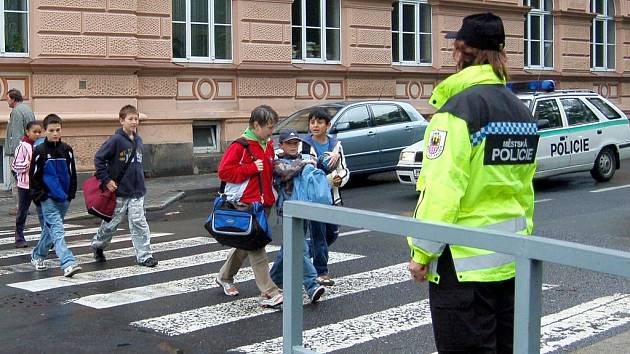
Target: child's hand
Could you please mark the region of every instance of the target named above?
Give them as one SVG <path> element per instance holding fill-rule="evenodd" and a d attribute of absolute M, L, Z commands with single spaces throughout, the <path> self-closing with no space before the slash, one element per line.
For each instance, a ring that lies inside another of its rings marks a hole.
<path fill-rule="evenodd" d="M 341 177 L 337 175 L 332 180 L 333 186 L 338 187 L 340 186 L 342 182 L 342 178 Z"/>
<path fill-rule="evenodd" d="M 106 186 L 109 191 L 113 193 L 114 192 L 117 190 L 117 185 L 115 181 L 114 180 L 110 180 L 107 184 Z"/>
<path fill-rule="evenodd" d="M 330 152 L 326 154 L 329 154 L 330 158 L 330 164 L 331 166 L 335 166 L 340 158 L 340 154 L 331 152 Z"/>
<path fill-rule="evenodd" d="M 255 160 L 254 163 L 256 165 L 258 172 L 262 172 L 263 170 L 263 161 L 261 160 Z"/>

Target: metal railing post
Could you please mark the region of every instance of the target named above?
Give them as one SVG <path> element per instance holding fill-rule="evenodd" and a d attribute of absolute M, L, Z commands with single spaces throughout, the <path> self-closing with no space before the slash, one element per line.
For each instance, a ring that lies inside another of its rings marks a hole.
<path fill-rule="evenodd" d="M 285 214 L 283 218 L 283 286 L 284 292 L 283 315 L 283 354 L 294 354 L 294 347 L 301 347 L 303 339 L 303 309 L 301 285 L 303 276 L 303 263 L 304 223 L 302 219 L 296 218 L 289 215 Z"/>
<path fill-rule="evenodd" d="M 537 354 L 540 350 L 540 330 L 541 322 L 540 318 L 542 301 L 542 275 L 543 265 L 541 261 L 520 257 L 518 257 L 516 267 L 515 301 L 514 322 L 514 353 L 521 354 Z"/>

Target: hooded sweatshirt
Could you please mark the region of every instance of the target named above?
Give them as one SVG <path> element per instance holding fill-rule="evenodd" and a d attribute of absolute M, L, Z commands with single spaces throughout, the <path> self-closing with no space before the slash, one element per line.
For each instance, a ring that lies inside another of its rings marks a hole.
<path fill-rule="evenodd" d="M 24 136 L 15 150 L 14 157 L 15 157 L 11 167 L 16 174 L 17 186 L 23 189 L 29 189 L 29 174 L 30 166 L 32 158 L 33 150 L 33 142 L 26 136 Z"/>
<path fill-rule="evenodd" d="M 132 141 L 122 128 L 118 128 L 115 133 L 100 147 L 95 156 L 94 161 L 96 171 L 95 175 L 101 182 L 103 186 L 112 180 L 118 178 L 121 171 L 129 158 L 133 158 L 124 175 L 116 182 L 118 186 L 116 193 L 116 197 L 131 198 L 139 198 L 144 196 L 146 192 L 142 162 L 143 152 L 143 145 L 142 140 L 138 134 L 134 134 L 134 140 Z M 135 143 L 136 149 L 135 156 L 130 157 Z"/>

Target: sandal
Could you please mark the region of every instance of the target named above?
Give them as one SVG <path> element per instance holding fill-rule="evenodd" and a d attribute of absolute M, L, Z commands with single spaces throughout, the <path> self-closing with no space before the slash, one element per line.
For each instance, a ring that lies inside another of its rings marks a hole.
<path fill-rule="evenodd" d="M 328 286 L 332 286 L 336 283 L 330 278 L 330 276 L 326 274 L 326 275 L 317 276 L 316 281 L 319 285 Z"/>
<path fill-rule="evenodd" d="M 233 283 L 225 282 L 221 281 L 219 278 L 215 278 L 215 281 L 218 286 L 222 288 L 225 295 L 233 297 L 239 295 L 239 291 Z"/>

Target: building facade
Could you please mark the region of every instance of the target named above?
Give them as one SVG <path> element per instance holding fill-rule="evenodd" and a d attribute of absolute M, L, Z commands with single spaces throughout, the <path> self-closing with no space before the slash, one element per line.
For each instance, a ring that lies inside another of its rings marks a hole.
<path fill-rule="evenodd" d="M 185 174 L 215 170 L 222 150 L 245 129 L 250 110 L 260 104 L 269 104 L 283 116 L 303 107 L 329 101 L 387 98 L 408 101 L 424 114 L 433 113 L 426 100 L 437 83 L 455 70 L 451 52 L 452 40 L 444 39 L 444 32 L 457 30 L 464 16 L 489 10 L 503 17 L 512 79 L 554 78 L 561 88 L 583 88 L 595 90 L 630 112 L 630 0 L 210 0 L 9 0 L 0 4 L 0 90 L 3 101 L 9 88 L 19 88 L 39 119 L 54 111 L 64 119 L 64 139 L 75 147 L 79 171 L 92 171 L 94 152 L 118 125 L 116 112 L 125 104 L 135 104 L 142 113 L 139 131 L 146 145 L 145 167 L 150 176 Z M 0 121 L 7 121 L 11 109 L 6 104 L 0 105 Z M 6 181 L 8 174 L 5 161 L 3 172 Z"/>

